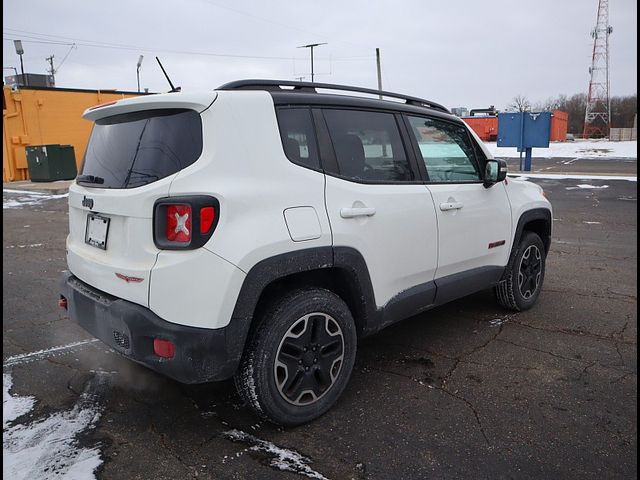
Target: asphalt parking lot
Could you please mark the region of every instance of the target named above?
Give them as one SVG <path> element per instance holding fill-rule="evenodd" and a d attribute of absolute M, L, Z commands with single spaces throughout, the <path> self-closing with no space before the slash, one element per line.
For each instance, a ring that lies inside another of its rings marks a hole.
<path fill-rule="evenodd" d="M 534 172 L 539 173 L 553 174 L 566 173 L 574 175 L 581 174 L 587 174 L 606 175 L 610 174 L 621 175 L 636 175 L 637 171 L 637 160 L 626 158 L 608 158 L 604 160 L 596 158 L 533 158 L 532 163 L 532 168 Z M 505 158 L 508 164 L 509 171 L 513 172 L 519 170 L 520 166 L 520 162 L 519 158 Z"/>
<path fill-rule="evenodd" d="M 8 379 L 14 382 L 9 393 L 16 398 L 32 397 L 32 408 L 4 428 L 4 450 L 13 448 L 23 440 L 25 428 L 35 430 L 28 448 L 41 448 L 42 456 L 31 472 L 65 472 L 72 463 L 96 461 L 99 479 L 165 479 L 200 478 L 225 479 L 298 478 L 358 479 L 493 478 L 637 478 L 637 183 L 623 180 L 533 179 L 544 187 L 554 206 L 554 232 L 544 289 L 536 308 L 513 316 L 496 305 L 490 292 L 482 292 L 397 324 L 362 342 L 350 384 L 337 405 L 317 422 L 284 430 L 259 421 L 241 404 L 231 382 L 196 386 L 178 384 L 119 357 L 69 321 L 57 304 L 59 274 L 65 269 L 64 240 L 67 230 L 66 199 L 58 198 L 19 202 L 19 194 L 5 192 L 3 216 L 3 374 L 6 395 Z M 85 426 L 61 441 L 54 425 L 81 424 Z M 609 164 L 596 166 L 602 172 L 613 167 Z"/>

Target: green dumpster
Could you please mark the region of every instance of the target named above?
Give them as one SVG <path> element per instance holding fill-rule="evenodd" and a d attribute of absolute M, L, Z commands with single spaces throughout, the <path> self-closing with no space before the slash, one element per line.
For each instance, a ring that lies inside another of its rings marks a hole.
<path fill-rule="evenodd" d="M 74 149 L 72 145 L 48 144 L 50 145 L 26 146 L 26 154 L 29 174 L 31 182 L 47 182 L 59 180 L 71 180 L 75 178 L 77 174 L 77 170 L 75 158 Z"/>

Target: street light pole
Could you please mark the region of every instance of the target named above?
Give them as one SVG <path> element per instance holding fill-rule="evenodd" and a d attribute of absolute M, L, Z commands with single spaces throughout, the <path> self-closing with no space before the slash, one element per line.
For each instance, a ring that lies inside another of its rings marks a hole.
<path fill-rule="evenodd" d="M 326 43 L 320 43 L 310 44 L 302 46 L 296 47 L 299 48 L 310 48 L 311 70 L 311 78 L 312 84 L 314 81 L 314 56 L 313 49 L 318 46 L 322 45 L 326 45 L 328 43 L 324 42 Z"/>
<path fill-rule="evenodd" d="M 25 76 L 24 72 L 23 59 L 24 49 L 23 49 L 21 40 L 14 40 L 14 44 L 17 55 L 18 54 L 20 58 L 22 82 L 25 86 L 28 86 L 28 82 Z"/>
<path fill-rule="evenodd" d="M 137 90 L 139 94 L 140 92 L 140 76 L 139 74 L 143 59 L 143 55 L 140 55 L 137 64 Z"/>

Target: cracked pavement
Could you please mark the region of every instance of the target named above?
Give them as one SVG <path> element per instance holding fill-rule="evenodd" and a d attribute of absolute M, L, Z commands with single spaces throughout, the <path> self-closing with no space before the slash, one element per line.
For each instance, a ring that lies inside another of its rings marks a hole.
<path fill-rule="evenodd" d="M 293 429 L 281 429 L 259 421 L 241 405 L 231 382 L 189 386 L 176 383 L 123 359 L 96 341 L 42 359 L 11 365 L 15 393 L 37 397 L 34 417 L 70 407 L 98 371 L 106 382 L 99 401 L 104 412 L 95 429 L 78 441 L 99 446 L 104 461 L 97 478 L 122 479 L 216 478 L 221 479 L 299 478 L 299 473 L 274 470 L 267 452 L 229 439 L 225 432 L 236 429 L 309 458 L 309 467 L 329 479 L 444 478 L 637 478 L 637 183 L 624 181 L 534 180 L 544 187 L 554 206 L 555 226 L 544 289 L 537 305 L 530 311 L 512 315 L 496 305 L 490 292 L 482 292 L 396 324 L 361 342 L 351 382 L 336 407 L 314 423 Z M 67 229 L 65 199 L 3 211 L 3 358 L 91 338 L 69 320 L 57 306 L 59 273 L 64 269 L 64 239 Z M 570 189 L 578 183 L 610 186 L 600 190 Z M 41 244 L 30 249 L 11 246 Z"/>

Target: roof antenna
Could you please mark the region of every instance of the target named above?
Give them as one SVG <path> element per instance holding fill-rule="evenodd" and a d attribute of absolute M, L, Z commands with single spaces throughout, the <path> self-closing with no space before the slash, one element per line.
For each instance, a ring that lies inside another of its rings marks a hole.
<path fill-rule="evenodd" d="M 155 57 L 163 73 L 171 87 L 170 93 L 171 92 L 179 92 L 181 91 L 181 87 L 175 87 L 171 81 L 162 64 L 157 56 Z"/>

